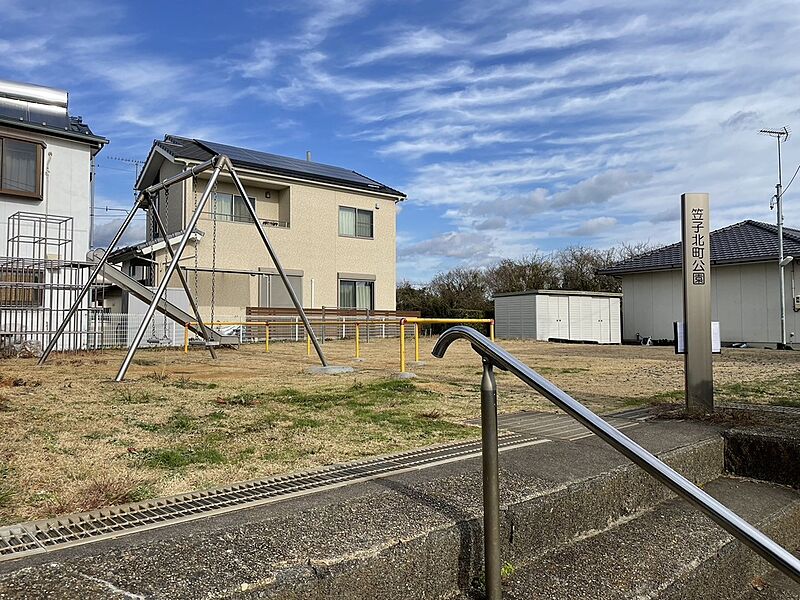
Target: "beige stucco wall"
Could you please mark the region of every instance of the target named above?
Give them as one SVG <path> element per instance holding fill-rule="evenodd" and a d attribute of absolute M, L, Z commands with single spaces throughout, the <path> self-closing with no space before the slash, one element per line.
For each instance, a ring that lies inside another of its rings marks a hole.
<path fill-rule="evenodd" d="M 252 178 L 240 173 L 249 196 L 256 199 L 256 211 L 261 219 L 289 220 L 290 227 L 264 227 L 285 269 L 303 271 L 303 306 L 314 308 L 338 306 L 338 273 L 355 273 L 374 276 L 374 309 L 395 310 L 396 264 L 396 208 L 394 199 L 310 184 Z M 217 268 L 252 271 L 274 267 L 253 223 L 217 221 Z M 217 274 L 216 315 L 243 316 L 245 307 L 258 305 L 259 277 L 230 274 L 223 276 Z M 373 210 L 374 239 L 356 239 L 338 236 L 338 211 L 340 206 Z M 210 269 L 212 262 L 212 241 L 213 223 L 208 205 L 197 226 L 205 234 L 197 247 L 198 266 Z M 199 303 L 206 313 L 210 302 L 209 273 L 199 275 Z M 185 186 L 186 198 L 183 226 L 187 224 L 194 206 L 192 183 L 190 179 Z M 236 193 L 233 183 L 222 176 L 216 191 L 224 193 Z M 181 263 L 191 269 L 194 265 L 194 248 L 190 244 Z M 201 195 L 206 183 L 206 179 L 197 179 L 197 196 Z M 191 287 L 195 284 L 192 270 L 187 273 Z M 179 285 L 176 279 L 170 285 Z M 268 189 L 271 197 L 265 198 Z"/>
<path fill-rule="evenodd" d="M 713 267 L 712 272 L 712 319 L 719 322 L 722 342 L 746 342 L 754 344 L 773 344 L 780 341 L 779 299 L 777 265 L 771 262 Z M 636 334 L 657 339 L 673 339 L 672 322 L 682 320 L 682 278 L 679 270 L 627 275 L 622 278 L 623 296 L 623 339 L 635 339 Z M 795 282 L 795 294 L 800 294 L 800 270 L 790 266 L 785 269 L 787 339 L 792 340 L 789 334 L 795 332 L 794 340 L 800 340 L 800 312 L 793 311 L 792 278 Z"/>

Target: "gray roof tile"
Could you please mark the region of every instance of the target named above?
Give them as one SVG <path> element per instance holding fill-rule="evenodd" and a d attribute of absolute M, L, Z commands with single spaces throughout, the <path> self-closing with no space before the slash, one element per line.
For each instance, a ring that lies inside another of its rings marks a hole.
<path fill-rule="evenodd" d="M 777 260 L 779 253 L 777 229 L 776 225 L 750 220 L 746 220 L 715 231 L 710 232 L 712 265 L 757 262 Z M 607 275 L 619 275 L 681 268 L 682 243 L 678 242 L 629 258 L 598 272 Z M 784 255 L 792 255 L 800 258 L 800 230 L 784 227 Z"/>

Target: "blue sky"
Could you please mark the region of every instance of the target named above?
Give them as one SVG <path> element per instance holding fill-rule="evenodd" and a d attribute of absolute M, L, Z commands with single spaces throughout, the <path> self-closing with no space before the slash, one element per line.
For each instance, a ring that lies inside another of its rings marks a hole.
<path fill-rule="evenodd" d="M 794 42 L 800 32 L 800 15 L 793 1 L 688 2 L 623 0 L 606 4 L 590 0 L 515 2 L 505 0 L 446 2 L 327 0 L 240 3 L 98 2 L 88 0 L 24 2 L 0 0 L 0 77 L 69 89 L 71 114 L 83 115 L 94 131 L 112 140 L 98 160 L 97 205 L 125 208 L 131 204 L 132 167 L 108 157 L 144 158 L 153 140 L 169 133 L 212 140 L 298 157 L 311 149 L 315 160 L 350 167 L 409 194 L 398 217 L 398 278 L 420 282 L 452 266 L 489 264 L 497 259 L 580 244 L 603 248 L 624 241 L 673 242 L 679 238 L 678 208 L 680 192 L 709 191 L 714 228 L 748 218 L 774 222 L 768 203 L 777 176 L 774 140 L 756 134 L 759 128 L 798 124 L 800 75 Z M 800 182 L 785 197 L 786 224 L 800 226 Z M 784 146 L 784 185 L 800 161 L 800 138 Z M 113 212 L 99 218 L 99 237 L 107 236 L 118 222 Z"/>

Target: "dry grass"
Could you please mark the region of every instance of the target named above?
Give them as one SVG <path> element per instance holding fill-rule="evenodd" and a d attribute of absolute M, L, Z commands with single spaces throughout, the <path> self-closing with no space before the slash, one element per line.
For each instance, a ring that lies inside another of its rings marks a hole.
<path fill-rule="evenodd" d="M 305 344 L 272 344 L 269 355 L 259 346 L 221 351 L 219 360 L 213 362 L 201 349 L 189 352 L 156 350 L 139 352 L 124 384 L 112 382 L 123 355 L 118 351 L 55 356 L 41 369 L 30 359 L 4 360 L 0 365 L 0 523 L 15 522 L 147 498 L 474 436 L 477 432 L 461 423 L 479 415 L 480 360 L 465 342 L 453 345 L 444 361 L 429 357 L 431 340 L 423 341 L 424 365 L 409 365 L 419 377 L 411 382 L 391 379 L 398 368 L 398 340 L 379 340 L 361 345 L 365 362 L 352 361 L 352 342 L 327 342 L 324 347 L 331 363 L 355 365 L 357 372 L 335 377 L 306 375 L 304 369 L 316 362 L 305 355 Z M 604 411 L 640 404 L 677 401 L 682 395 L 683 361 L 668 348 L 606 347 L 507 341 L 504 346 L 593 409 Z M 800 355 L 763 350 L 730 350 L 715 358 L 715 381 L 721 397 L 763 402 L 798 401 L 800 386 L 796 376 Z M 499 372 L 500 407 L 502 411 L 551 410 L 550 405 L 508 374 Z"/>

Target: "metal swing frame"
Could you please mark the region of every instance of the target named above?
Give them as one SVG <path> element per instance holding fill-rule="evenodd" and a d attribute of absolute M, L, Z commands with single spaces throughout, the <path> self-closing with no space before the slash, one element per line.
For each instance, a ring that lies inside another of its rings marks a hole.
<path fill-rule="evenodd" d="M 147 188 L 140 193 L 102 257 L 97 264 L 37 363 L 44 364 L 95 281 L 105 267 L 109 257 L 139 210 L 148 210 L 154 221 L 171 259 L 115 378 L 117 382 L 122 382 L 156 309 L 167 315 L 166 302 L 163 298 L 170 279 L 176 271 L 197 319 L 198 331 L 205 340 L 212 357 L 217 358 L 213 346 L 209 345 L 210 338 L 209 329 L 202 321 L 196 301 L 178 264 L 208 200 L 223 169 L 230 175 L 236 188 L 244 199 L 249 197 L 231 161 L 227 156 L 220 154 L 204 162 L 187 169 L 176 175 Z M 168 235 L 158 210 L 154 210 L 152 199 L 159 191 L 213 168 L 212 173 L 174 252 L 168 240 Z M 323 367 L 328 366 L 323 351 L 298 298 L 287 277 L 280 261 L 253 206 L 248 202 L 244 202 L 252 220 L 278 272 L 312 342 Z"/>

